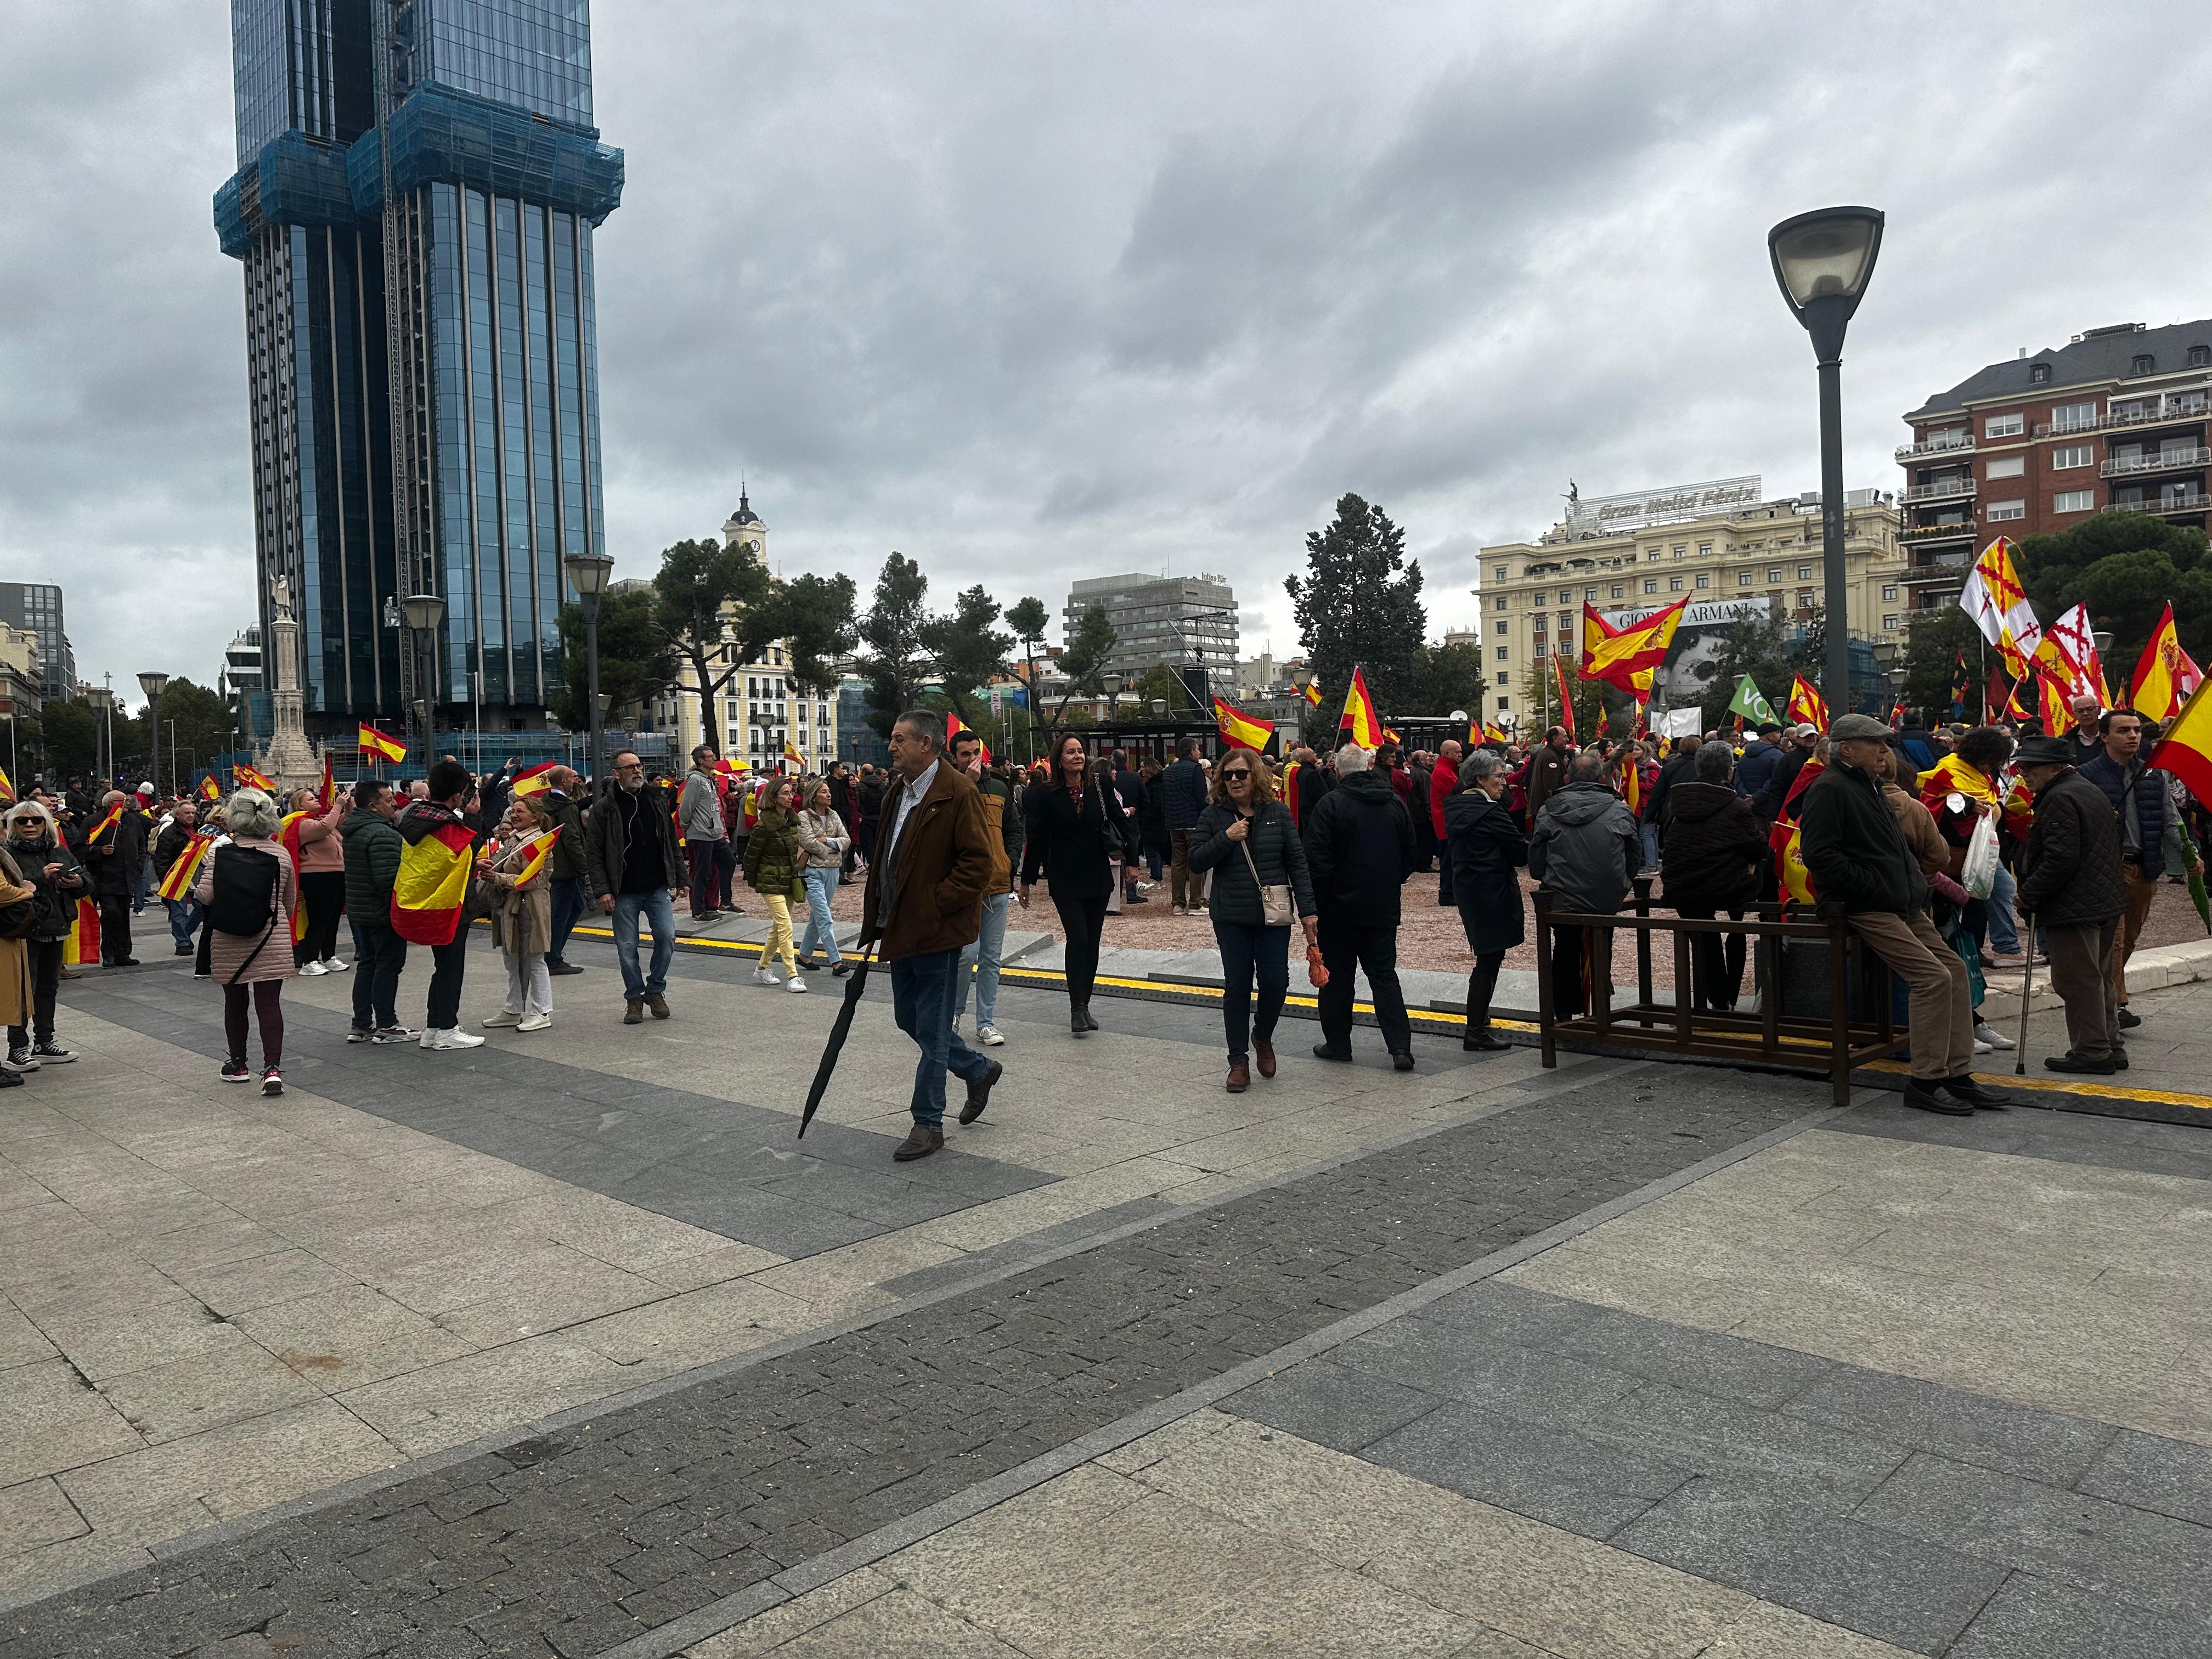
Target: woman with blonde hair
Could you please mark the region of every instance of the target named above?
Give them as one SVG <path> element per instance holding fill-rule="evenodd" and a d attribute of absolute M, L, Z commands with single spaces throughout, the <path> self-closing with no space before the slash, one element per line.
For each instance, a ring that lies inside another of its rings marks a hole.
<path fill-rule="evenodd" d="M 768 963 L 779 955 L 784 965 L 786 989 L 803 994 L 807 988 L 797 969 L 791 911 L 793 893 L 802 894 L 799 872 L 804 857 L 799 846 L 797 786 L 790 777 L 776 777 L 764 785 L 760 794 L 758 817 L 746 843 L 743 867 L 748 883 L 765 896 L 772 917 L 772 932 L 751 979 L 756 984 L 776 984 Z"/>
<path fill-rule="evenodd" d="M 550 869 L 549 860 L 533 854 L 556 828 L 550 815 L 533 796 L 517 796 L 512 800 L 501 824 L 477 860 L 477 868 L 491 894 L 490 920 L 495 946 L 505 954 L 509 981 L 502 1011 L 481 1022 L 489 1029 L 513 1028 L 524 1034 L 548 1029 L 551 1023 L 550 971 L 546 957 L 551 944 Z"/>
<path fill-rule="evenodd" d="M 842 977 L 850 972 L 850 964 L 842 958 L 831 915 L 831 898 L 841 879 L 841 867 L 853 844 L 850 834 L 835 807 L 833 787 L 826 778 L 809 779 L 803 787 L 804 811 L 799 814 L 797 833 L 809 920 L 798 947 L 798 963 L 809 969 L 817 969 L 825 959 L 835 976 Z M 815 957 L 817 939 L 826 951 L 826 958 Z"/>
<path fill-rule="evenodd" d="M 1229 1053 L 1226 1091 L 1241 1093 L 1250 1086 L 1251 1054 L 1256 1052 L 1260 1076 L 1271 1079 L 1278 1069 L 1272 1040 L 1289 988 L 1288 950 L 1293 915 L 1302 922 L 1309 945 L 1315 941 L 1316 907 L 1302 840 L 1287 807 L 1276 798 L 1273 772 L 1263 755 L 1239 747 L 1225 753 L 1214 772 L 1208 804 L 1191 836 L 1188 866 L 1194 873 L 1212 872 L 1209 913 L 1222 957 L 1224 993 L 1223 1006 Z M 1255 978 L 1260 998 L 1256 1018 L 1251 1012 L 1251 997 Z"/>
<path fill-rule="evenodd" d="M 229 839 L 213 847 L 203 862 L 193 891 L 206 914 L 210 975 L 223 988 L 228 1057 L 220 1074 L 227 1082 L 250 1081 L 246 1058 L 249 999 L 263 1045 L 263 1095 L 282 1096 L 281 1061 L 284 1028 L 281 1004 L 282 984 L 295 973 L 290 924 L 298 902 L 297 880 L 289 855 L 277 841 L 283 818 L 276 800 L 260 789 L 246 787 L 231 795 L 225 813 Z"/>
<path fill-rule="evenodd" d="M 290 796 L 290 811 L 306 814 L 298 825 L 298 873 L 301 901 L 307 915 L 305 931 L 294 951 L 299 973 L 310 975 L 343 971 L 350 965 L 337 957 L 337 928 L 344 896 L 343 845 L 338 830 L 352 810 L 351 792 L 337 792 L 327 812 L 322 809 L 319 790 L 301 788 Z"/>

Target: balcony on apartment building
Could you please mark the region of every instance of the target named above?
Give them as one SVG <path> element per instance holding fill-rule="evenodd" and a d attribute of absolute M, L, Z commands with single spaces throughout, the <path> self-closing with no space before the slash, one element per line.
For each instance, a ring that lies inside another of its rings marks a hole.
<path fill-rule="evenodd" d="M 1960 584 L 1975 556 L 1971 542 L 1961 542 L 1957 546 L 1917 547 L 1905 568 L 1899 574 L 1899 580 L 1908 585 L 1947 581 Z"/>
<path fill-rule="evenodd" d="M 1931 435 L 1896 449 L 1894 458 L 1899 464 L 1906 465 L 1929 457 L 1972 453 L 1976 442 L 1970 429 Z"/>
<path fill-rule="evenodd" d="M 2212 462 L 2212 449 L 2194 443 L 2165 447 L 2155 452 L 2116 454 L 2100 464 L 2100 476 L 2107 478 L 2183 470 L 2199 470 Z"/>
<path fill-rule="evenodd" d="M 1943 478 L 1923 483 L 1910 485 L 1903 491 L 1903 499 L 1909 503 L 1947 500 L 1972 495 L 1977 491 L 1976 479 L 1970 474 L 1961 477 Z"/>
<path fill-rule="evenodd" d="M 1899 541 L 1916 545 L 1925 543 L 1960 538 L 1970 538 L 1977 532 L 1978 524 L 1975 517 L 1966 516 L 1936 522 L 1904 526 L 1898 532 Z"/>
<path fill-rule="evenodd" d="M 2192 486 L 2165 490 L 2155 495 L 2119 493 L 2098 511 L 2102 513 L 2130 512 L 2157 515 L 2204 513 L 2212 499 L 2203 489 Z"/>
<path fill-rule="evenodd" d="M 2079 417 L 2036 424 L 2033 431 L 2036 437 L 2084 434 L 2169 424 L 2203 423 L 2212 412 L 2212 388 L 2193 388 L 2183 392 L 2113 400 L 2103 416 Z"/>

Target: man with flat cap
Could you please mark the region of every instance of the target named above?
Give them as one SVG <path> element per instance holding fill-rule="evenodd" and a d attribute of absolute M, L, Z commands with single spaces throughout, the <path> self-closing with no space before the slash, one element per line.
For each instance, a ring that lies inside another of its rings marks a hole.
<path fill-rule="evenodd" d="M 1830 762 L 1801 797 L 1801 852 L 1814 886 L 1820 916 L 1841 918 L 1908 985 L 1911 1073 L 1903 1098 L 1908 1106 L 1946 1115 L 1967 1115 L 1978 1108 L 1999 1110 L 2005 1103 L 1972 1077 L 1974 1023 L 1966 964 L 1936 930 L 1927 913 L 1927 883 L 1883 793 L 1878 771 L 1893 730 L 1871 716 L 1850 713 L 1835 720 L 1829 729 Z"/>
<path fill-rule="evenodd" d="M 2126 902 L 2119 823 L 2104 792 L 2075 769 L 2079 746 L 2071 736 L 2047 736 L 2024 740 L 2015 760 L 2021 779 L 2033 793 L 2034 817 L 2016 902 L 2047 940 L 2052 985 L 2065 1007 L 2069 1051 L 2043 1060 L 2047 1070 L 2108 1076 L 2129 1065 L 2118 1021 L 2118 1003 L 2110 965 Z"/>

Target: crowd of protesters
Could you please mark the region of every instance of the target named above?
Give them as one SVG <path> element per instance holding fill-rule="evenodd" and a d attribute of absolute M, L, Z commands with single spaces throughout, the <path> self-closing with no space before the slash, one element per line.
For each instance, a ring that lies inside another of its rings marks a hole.
<path fill-rule="evenodd" d="M 1073 733 L 1025 769 L 915 710 L 895 725 L 890 766 L 833 764 L 823 775 L 753 777 L 702 744 L 681 781 L 651 775 L 635 751 L 613 754 L 603 787 L 556 765 L 517 791 L 518 764 L 479 778 L 448 756 L 403 787 L 366 778 L 347 790 L 160 801 L 153 790 L 31 789 L 6 811 L 0 844 L 0 1000 L 9 1032 L 0 1088 L 73 1057 L 55 1036 L 57 988 L 86 963 L 134 967 L 132 924 L 151 896 L 165 905 L 173 950 L 222 989 L 228 1052 L 222 1075 L 282 1093 L 284 980 L 353 971 L 350 1042 L 458 1051 L 483 1043 L 459 1019 L 468 924 L 483 919 L 507 973 L 503 1006 L 481 1024 L 527 1034 L 549 1028 L 573 930 L 592 907 L 611 921 L 626 1024 L 666 1018 L 678 902 L 708 923 L 757 896 L 771 925 L 752 980 L 803 994 L 806 972 L 849 973 L 830 909 L 838 886 L 864 881 L 862 941 L 893 973 L 896 1018 L 922 1048 L 907 1158 L 941 1146 L 945 1076 L 968 1081 L 969 1121 L 1000 1069 L 960 1039 L 971 993 L 978 1047 L 1000 1048 L 999 988 L 1008 920 L 1044 886 L 1059 921 L 1071 1036 L 1088 1036 L 1107 915 L 1164 893 L 1176 915 L 1206 916 L 1221 954 L 1229 1091 L 1273 1077 L 1296 933 L 1317 993 L 1321 1060 L 1351 1060 L 1355 979 L 1364 974 L 1383 1046 L 1398 1070 L 1416 1066 L 1396 961 L 1401 890 L 1413 873 L 1436 869 L 1439 904 L 1457 909 L 1472 956 L 1463 1047 L 1504 1049 L 1491 1012 L 1505 956 L 1530 936 L 1524 870 L 1553 913 L 1608 916 L 1635 894 L 1698 921 L 1735 921 L 1789 902 L 1847 924 L 1904 985 L 1914 1106 L 1957 1115 L 1998 1104 L 1972 1077 L 1973 1056 L 2013 1044 L 1978 1012 L 1991 975 L 2043 953 L 2066 1012 L 2069 1046 L 2047 1068 L 2105 1075 L 2127 1068 L 2128 967 L 2159 883 L 2199 869 L 2207 814 L 2170 775 L 2144 769 L 2154 725 L 2084 700 L 2068 732 L 1837 719 L 1823 734 L 1805 725 L 1577 744 L 1559 726 L 1534 744 L 1292 747 L 1280 763 L 1239 747 L 1209 759 L 1192 738 L 1170 759 L 1094 749 Z M 1553 923 L 1549 998 L 1561 1018 L 1589 1006 L 1592 975 L 1611 972 L 1611 927 Z M 1734 1012 L 1745 993 L 1746 936 L 1718 927 L 1693 934 L 1688 995 L 1700 1009 Z M 402 1018 L 398 992 L 411 943 L 433 959 L 420 1024 Z M 426 848 L 452 902 L 417 902 L 402 891 L 411 848 Z M 1793 890 L 1778 849 L 1788 839 L 1810 893 Z"/>

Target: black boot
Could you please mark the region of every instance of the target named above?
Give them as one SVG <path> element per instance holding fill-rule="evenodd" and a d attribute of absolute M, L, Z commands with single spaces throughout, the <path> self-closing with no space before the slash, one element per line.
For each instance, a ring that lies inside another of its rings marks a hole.
<path fill-rule="evenodd" d="M 1078 1037 L 1087 1036 L 1091 1028 L 1087 1023 L 1085 1012 L 1080 1005 L 1071 1005 L 1070 1028 L 1072 1036 Z"/>

